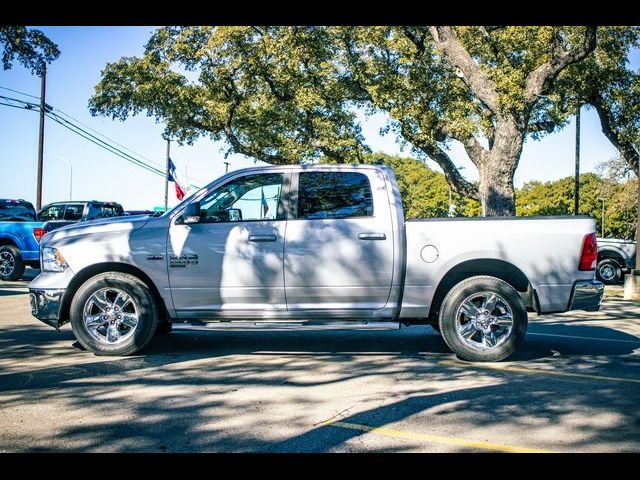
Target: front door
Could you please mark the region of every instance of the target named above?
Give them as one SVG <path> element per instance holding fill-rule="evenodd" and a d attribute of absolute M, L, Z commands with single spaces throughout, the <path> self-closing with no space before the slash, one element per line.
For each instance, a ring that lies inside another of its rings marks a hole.
<path fill-rule="evenodd" d="M 281 203 L 285 175 L 281 173 L 260 173 L 237 177 L 208 193 L 200 202 L 201 215 L 198 223 L 183 224 L 182 217 L 177 217 L 169 229 L 167 245 L 167 260 L 174 306 L 179 317 L 183 319 L 201 319 L 223 317 L 248 316 L 269 317 L 270 313 L 286 310 L 283 273 L 283 254 L 286 220 Z"/>
<path fill-rule="evenodd" d="M 285 248 L 285 281 L 288 311 L 315 311 L 330 310 L 337 313 L 348 311 L 355 316 L 365 315 L 386 306 L 392 285 L 394 241 L 390 208 L 384 180 L 380 174 L 374 170 L 362 169 L 358 171 L 303 171 L 298 174 L 297 203 L 295 218 L 290 220 L 287 225 Z"/>

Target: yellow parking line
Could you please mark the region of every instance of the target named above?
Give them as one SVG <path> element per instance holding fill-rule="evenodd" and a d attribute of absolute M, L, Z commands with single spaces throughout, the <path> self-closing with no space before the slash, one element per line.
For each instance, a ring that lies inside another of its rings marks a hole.
<path fill-rule="evenodd" d="M 509 365 L 493 364 L 464 363 L 451 360 L 443 360 L 437 363 L 441 365 L 465 368 L 484 369 L 497 370 L 520 373 L 566 377 L 581 378 L 619 382 L 640 383 L 640 379 L 606 376 L 591 374 L 586 374 L 545 370 L 520 367 Z"/>
<path fill-rule="evenodd" d="M 424 441 L 432 443 L 461 446 L 471 448 L 503 452 L 506 453 L 555 453 L 550 451 L 495 443 L 461 438 L 434 435 L 402 431 L 383 427 L 373 427 L 365 425 L 339 421 L 332 422 L 324 422 L 328 426 L 333 426 L 345 429 L 354 430 L 390 437 Z"/>

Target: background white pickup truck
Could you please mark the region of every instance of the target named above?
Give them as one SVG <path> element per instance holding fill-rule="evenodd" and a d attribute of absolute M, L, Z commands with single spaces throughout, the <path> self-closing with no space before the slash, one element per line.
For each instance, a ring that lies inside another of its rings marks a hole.
<path fill-rule="evenodd" d="M 406 220 L 393 172 L 385 166 L 263 166 L 236 171 L 219 178 L 161 217 L 140 217 L 95 221 L 58 230 L 42 238 L 42 272 L 30 285 L 33 315 L 56 328 L 70 320 L 79 343 L 97 354 L 120 355 L 135 353 L 146 345 L 158 328 L 166 330 L 169 322 L 255 320 L 273 321 L 386 320 L 406 324 L 429 323 L 439 330 L 448 346 L 461 358 L 474 361 L 498 361 L 511 355 L 526 335 L 528 310 L 546 314 L 574 309 L 598 310 L 604 285 L 594 280 L 597 252 L 594 221 L 586 217 L 504 218 Z"/>

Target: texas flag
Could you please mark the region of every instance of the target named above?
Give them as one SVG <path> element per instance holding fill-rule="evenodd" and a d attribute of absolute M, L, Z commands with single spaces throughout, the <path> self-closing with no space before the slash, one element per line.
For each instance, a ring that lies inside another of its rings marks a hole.
<path fill-rule="evenodd" d="M 174 164 L 169 157 L 169 171 L 167 180 L 170 182 L 174 182 L 175 186 L 175 190 L 176 196 L 178 200 L 182 200 L 185 194 L 183 190 L 180 186 L 177 179 L 176 168 Z"/>
<path fill-rule="evenodd" d="M 266 218 L 269 208 L 267 201 L 264 194 L 264 190 L 262 187 L 261 192 L 261 200 L 262 214 L 262 218 Z"/>

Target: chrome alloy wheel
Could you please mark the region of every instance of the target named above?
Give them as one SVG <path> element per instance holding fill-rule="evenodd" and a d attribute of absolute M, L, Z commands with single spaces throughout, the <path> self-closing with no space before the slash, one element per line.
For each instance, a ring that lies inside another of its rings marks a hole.
<path fill-rule="evenodd" d="M 612 281 L 616 278 L 617 274 L 616 268 L 612 265 L 610 263 L 606 263 L 599 268 L 599 274 L 602 279 L 606 281 Z"/>
<path fill-rule="evenodd" d="M 139 322 L 139 310 L 131 296 L 124 291 L 117 288 L 110 287 L 101 289 L 93 293 L 86 302 L 83 309 L 83 319 L 87 332 L 98 342 L 108 345 L 115 345 L 123 343 L 134 334 Z"/>
<path fill-rule="evenodd" d="M 506 341 L 509 337 L 513 328 L 513 314 L 511 308 L 504 298 L 492 292 L 479 292 L 465 298 L 458 308 L 456 314 L 456 328 L 459 336 L 470 347 L 483 350 L 497 347 Z"/>
<path fill-rule="evenodd" d="M 9 251 L 5 251 L 0 253 L 0 275 L 8 277 L 14 272 L 16 265 L 14 255 Z"/>

